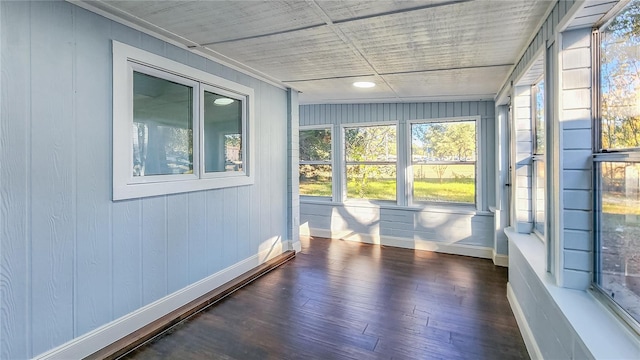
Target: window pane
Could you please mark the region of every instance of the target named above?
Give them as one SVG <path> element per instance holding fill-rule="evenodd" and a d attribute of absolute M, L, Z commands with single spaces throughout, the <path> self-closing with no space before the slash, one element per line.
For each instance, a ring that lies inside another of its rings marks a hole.
<path fill-rule="evenodd" d="M 476 157 L 476 128 L 475 121 L 463 121 L 459 122 L 426 123 L 416 124 L 412 124 L 412 159 L 414 162 L 418 160 L 423 161 L 475 161 Z"/>
<path fill-rule="evenodd" d="M 634 1 L 617 16 L 601 33 L 601 62 L 600 66 L 601 82 L 601 110 L 602 148 L 607 149 L 640 148 L 640 71 L 640 32 L 638 28 L 640 13 L 640 1 Z"/>
<path fill-rule="evenodd" d="M 372 161 L 396 161 L 396 125 L 378 126 L 351 128 L 345 129 L 345 153 L 347 162 Z"/>
<path fill-rule="evenodd" d="M 132 128 L 133 146 L 133 176 L 142 176 L 193 173 L 193 88 L 191 87 L 134 71 L 133 84 L 133 124 Z"/>
<path fill-rule="evenodd" d="M 431 201 L 444 202 L 475 203 L 475 163 L 467 164 L 435 164 L 431 165 L 417 164 L 412 165 L 414 181 L 413 184 L 413 197 L 414 201 Z"/>
<path fill-rule="evenodd" d="M 601 195 L 601 211 L 598 215 L 600 242 L 599 257 L 601 272 L 598 277 L 600 281 L 599 285 L 620 305 L 636 319 L 640 321 L 640 164 L 636 163 L 604 162 L 600 164 L 599 174 L 601 174 L 599 188 Z"/>
<path fill-rule="evenodd" d="M 535 135 L 536 145 L 535 154 L 544 154 L 545 150 L 545 125 L 544 120 L 545 120 L 544 97 L 544 81 L 539 81 L 534 87 L 534 99 L 535 103 L 534 106 L 535 112 L 534 116 L 535 122 Z"/>
<path fill-rule="evenodd" d="M 328 129 L 321 129 L 317 130 L 302 130 L 299 134 L 299 147 L 300 161 L 331 161 L 331 131 Z"/>
<path fill-rule="evenodd" d="M 300 195 L 315 196 L 321 196 L 332 197 L 332 169 L 331 165 L 318 165 L 300 164 L 299 171 L 300 176 L 299 177 Z"/>
<path fill-rule="evenodd" d="M 242 145 L 242 110 L 243 102 L 236 99 L 232 99 L 225 96 L 206 91 L 204 93 L 204 158 L 205 172 L 224 172 L 243 171 Z"/>
<path fill-rule="evenodd" d="M 534 164 L 535 168 L 534 181 L 535 207 L 535 212 L 534 227 L 540 234 L 545 235 L 545 208 L 545 187 L 544 189 L 545 181 L 545 162 L 542 160 L 535 160 Z"/>
<path fill-rule="evenodd" d="M 396 200 L 396 165 L 346 165 L 347 175 L 347 198 L 357 198 L 375 200 Z"/>

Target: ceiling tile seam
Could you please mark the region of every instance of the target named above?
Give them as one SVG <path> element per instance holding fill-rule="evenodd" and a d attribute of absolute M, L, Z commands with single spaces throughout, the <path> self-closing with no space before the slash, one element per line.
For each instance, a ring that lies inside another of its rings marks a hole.
<path fill-rule="evenodd" d="M 414 74 L 434 72 L 444 71 L 467 70 L 481 69 L 499 67 L 509 67 L 514 65 L 509 63 L 507 64 L 498 64 L 484 65 L 461 67 L 444 68 L 432 69 L 416 70 L 404 71 L 385 73 L 380 73 L 381 76 L 397 75 L 410 74 Z"/>
<path fill-rule="evenodd" d="M 361 74 L 357 75 L 347 75 L 343 76 L 327 77 L 319 78 L 299 79 L 287 80 L 283 80 L 281 81 L 285 83 L 290 82 L 305 82 L 312 81 L 333 80 L 345 79 L 354 78 L 360 78 L 365 77 L 376 76 L 376 74 Z"/>
<path fill-rule="evenodd" d="M 356 45 L 354 41 L 343 32 L 338 26 L 334 24 L 332 20 L 320 5 L 314 0 L 306 0 L 306 1 L 316 13 L 339 38 L 352 50 L 354 54 L 367 64 L 376 75 L 391 91 L 399 101 L 400 97 L 396 91 L 379 73 L 363 53 L 361 49 Z"/>
<path fill-rule="evenodd" d="M 307 26 L 279 31 L 265 34 L 260 34 L 256 35 L 224 40 L 199 44 L 199 46 L 204 47 L 208 46 L 240 41 L 257 39 L 267 37 L 295 32 L 301 31 L 327 26 L 324 22 L 320 24 L 314 24 Z"/>
<path fill-rule="evenodd" d="M 473 1 L 475 0 L 454 0 L 444 3 L 423 5 L 409 8 L 377 13 L 334 21 L 331 21 L 332 24 L 343 24 L 356 21 L 369 19 L 417 11 L 434 8 L 448 6 Z M 199 44 L 201 47 L 226 43 L 260 38 L 296 32 L 325 26 L 329 25 L 325 23 L 314 24 L 297 28 L 288 29 L 265 34 L 260 34 L 256 35 L 211 42 L 207 42 Z"/>
<path fill-rule="evenodd" d="M 334 24 L 342 24 L 356 21 L 388 16 L 405 13 L 418 11 L 428 9 L 453 5 L 468 2 L 475 1 L 473 0 L 453 0 L 447 2 L 434 4 L 430 4 L 401 9 L 367 15 L 360 16 L 339 20 L 333 21 Z"/>
<path fill-rule="evenodd" d="M 406 71 L 383 73 L 377 74 L 381 76 L 388 76 L 410 74 L 416 74 L 433 72 L 444 71 L 467 70 L 481 69 L 497 67 L 509 67 L 514 65 L 510 63 L 508 64 L 501 64 L 483 65 L 463 67 L 429 69 Z M 303 79 L 281 80 L 285 83 L 302 82 L 314 81 L 327 80 L 336 80 L 343 79 L 364 77 L 369 76 L 375 76 L 376 74 L 365 74 L 361 75 L 353 75 L 333 77 Z"/>

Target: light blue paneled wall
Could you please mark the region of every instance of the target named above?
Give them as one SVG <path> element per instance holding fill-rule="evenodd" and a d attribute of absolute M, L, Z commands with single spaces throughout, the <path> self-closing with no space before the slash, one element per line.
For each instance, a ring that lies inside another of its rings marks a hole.
<path fill-rule="evenodd" d="M 394 238 L 394 245 L 412 247 L 420 241 L 439 242 L 488 249 L 494 249 L 494 231 L 493 216 L 487 208 L 495 202 L 495 107 L 493 101 L 471 101 L 467 102 L 397 103 L 365 104 L 325 104 L 300 106 L 300 126 L 324 125 L 329 124 L 334 125 L 334 130 L 342 124 L 393 121 L 399 124 L 399 133 L 403 133 L 408 120 L 460 117 L 465 116 L 480 116 L 481 126 L 480 142 L 483 149 L 479 155 L 483 170 L 479 190 L 482 206 L 478 211 L 456 211 L 455 207 L 448 209 L 426 207 L 422 209 L 393 206 L 364 206 L 360 204 L 310 202 L 300 201 L 300 223 L 304 226 L 322 233 L 338 236 L 351 232 L 369 238 Z"/>
<path fill-rule="evenodd" d="M 0 153 L 0 292 L 0 358 L 8 359 L 33 357 L 90 331 L 256 254 L 273 243 L 287 240 L 288 182 L 287 157 L 287 95 L 285 91 L 63 1 L 39 2 L 4 2 L 0 3 L 1 64 Z M 256 179 L 255 185 L 115 202 L 111 201 L 112 177 L 112 94 L 111 40 L 116 40 L 237 82 L 255 89 Z"/>

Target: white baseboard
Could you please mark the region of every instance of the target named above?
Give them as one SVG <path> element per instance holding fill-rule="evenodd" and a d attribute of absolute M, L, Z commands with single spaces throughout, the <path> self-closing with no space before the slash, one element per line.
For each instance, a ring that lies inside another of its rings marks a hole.
<path fill-rule="evenodd" d="M 298 241 L 292 242 L 291 245 L 291 249 L 295 251 L 296 253 L 301 251 L 302 247 L 301 248 L 301 243 L 298 239 Z"/>
<path fill-rule="evenodd" d="M 498 266 L 507 267 L 509 266 L 509 259 L 508 255 L 499 254 L 494 251 L 492 257 L 494 265 Z"/>
<path fill-rule="evenodd" d="M 507 297 L 513 312 L 530 357 L 533 360 L 543 359 L 542 354 L 533 334 L 520 305 L 510 284 L 507 282 Z"/>
<path fill-rule="evenodd" d="M 462 244 L 449 244 L 441 242 L 417 239 L 412 239 L 396 237 L 362 234 L 350 231 L 333 231 L 331 230 L 300 227 L 300 236 L 314 236 L 366 243 L 398 247 L 412 249 L 430 251 L 490 259 L 493 258 L 493 248 Z"/>
<path fill-rule="evenodd" d="M 212 275 L 128 314 L 88 333 L 83 335 L 38 356 L 33 359 L 77 359 L 84 358 L 113 343 L 118 340 L 207 293 L 284 252 L 282 242 L 278 242 L 275 246 L 265 249 L 250 257 Z"/>

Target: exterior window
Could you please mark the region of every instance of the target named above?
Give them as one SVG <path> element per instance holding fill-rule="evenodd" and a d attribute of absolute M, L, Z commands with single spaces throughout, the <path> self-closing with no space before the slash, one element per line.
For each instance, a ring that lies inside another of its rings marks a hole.
<path fill-rule="evenodd" d="M 476 161 L 477 153 L 476 144 L 477 124 L 476 120 L 463 119 L 441 120 L 411 123 L 411 178 L 412 198 L 413 202 L 433 202 L 474 204 L 476 197 Z"/>
<path fill-rule="evenodd" d="M 300 195 L 331 198 L 332 194 L 332 140 L 331 131 L 328 127 L 323 129 L 304 129 L 299 132 L 299 152 L 300 156 L 299 173 Z"/>
<path fill-rule="evenodd" d="M 532 166 L 533 172 L 533 177 L 532 198 L 534 218 L 534 231 L 540 234 L 543 239 L 545 235 L 545 184 L 546 180 L 545 175 L 545 116 L 544 81 L 541 80 L 532 86 L 532 111 L 533 147 L 533 162 Z"/>
<path fill-rule="evenodd" d="M 600 94 L 597 120 L 595 125 L 598 142 L 594 158 L 596 215 L 596 256 L 595 287 L 600 290 L 624 318 L 637 330 L 640 319 L 640 76 L 638 71 L 640 62 L 640 0 L 631 2 L 605 26 L 599 31 L 599 44 L 593 47 L 599 52 L 599 86 Z"/>
<path fill-rule="evenodd" d="M 375 200 L 396 200 L 396 171 L 397 149 L 396 124 L 395 125 L 345 127 L 344 132 L 347 198 Z"/>
<path fill-rule="evenodd" d="M 253 90 L 249 88 L 150 53 L 113 41 L 113 199 L 117 200 L 234 186 L 249 185 L 253 183 L 250 128 L 253 116 Z"/>

